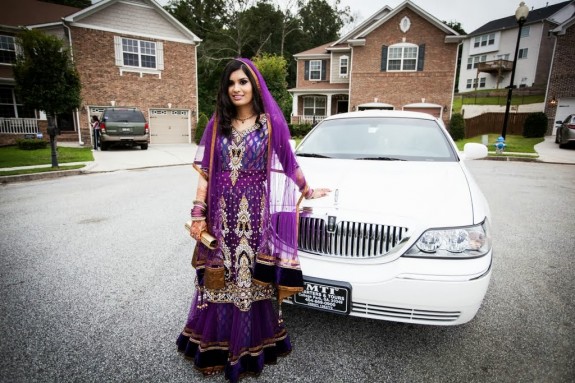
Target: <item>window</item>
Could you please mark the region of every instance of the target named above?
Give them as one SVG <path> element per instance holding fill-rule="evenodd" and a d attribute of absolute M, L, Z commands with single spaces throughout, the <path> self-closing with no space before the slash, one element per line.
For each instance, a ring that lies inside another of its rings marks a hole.
<path fill-rule="evenodd" d="M 304 97 L 304 116 L 326 116 L 326 97 L 312 96 L 314 97 Z"/>
<path fill-rule="evenodd" d="M 310 68 L 309 76 L 309 80 L 321 80 L 322 65 L 322 61 L 320 60 L 312 60 L 311 59 L 309 68 Z"/>
<path fill-rule="evenodd" d="M 348 76 L 349 58 L 348 56 L 342 56 L 340 57 L 339 72 L 339 76 L 342 77 L 346 77 Z"/>
<path fill-rule="evenodd" d="M 163 46 L 162 42 L 145 41 L 115 36 L 115 43 L 116 65 L 122 67 L 126 67 L 137 68 L 143 70 L 150 70 L 155 71 L 164 69 L 163 60 Z M 128 68 L 123 68 L 123 70 L 131 70 Z"/>
<path fill-rule="evenodd" d="M 468 79 L 466 83 L 466 89 L 470 89 L 472 88 L 476 89 L 478 86 L 478 79 L 476 78 L 474 79 Z M 485 88 L 486 84 L 486 78 L 484 77 L 480 78 L 479 79 L 479 88 Z"/>
<path fill-rule="evenodd" d="M 10 86 L 0 86 L 0 117 L 11 118 L 35 118 L 35 114 L 33 110 L 30 110 L 24 107 L 17 99 L 15 95 L 14 88 Z"/>
<path fill-rule="evenodd" d="M 530 26 L 524 26 L 521 31 L 521 35 L 520 36 L 521 38 L 526 37 L 528 37 L 530 32 Z"/>
<path fill-rule="evenodd" d="M 509 60 L 510 54 L 499 54 L 496 56 L 498 60 L 501 59 L 505 60 Z"/>
<path fill-rule="evenodd" d="M 496 34 L 492 33 L 491 34 L 487 34 L 480 36 L 475 37 L 474 40 L 474 46 L 475 48 L 482 47 L 490 45 L 494 45 L 495 41 L 495 35 Z"/>
<path fill-rule="evenodd" d="M 389 47 L 388 51 L 387 64 L 387 71 L 414 71 L 417 69 L 418 47 L 417 45 L 405 43 L 401 43 Z"/>
<path fill-rule="evenodd" d="M 468 58 L 467 67 L 467 69 L 473 69 L 477 68 L 479 63 L 486 62 L 487 55 L 481 55 L 479 56 L 472 56 Z"/>
<path fill-rule="evenodd" d="M 16 54 L 14 38 L 13 36 L 0 35 L 0 63 L 11 64 L 15 63 L 16 59 Z"/>
<path fill-rule="evenodd" d="M 156 68 L 156 60 L 155 43 L 137 40 L 122 38 L 122 46 L 124 65 L 147 68 Z"/>
<path fill-rule="evenodd" d="M 528 57 L 528 48 L 522 48 L 524 49 L 519 49 L 518 55 L 518 59 L 524 59 Z"/>

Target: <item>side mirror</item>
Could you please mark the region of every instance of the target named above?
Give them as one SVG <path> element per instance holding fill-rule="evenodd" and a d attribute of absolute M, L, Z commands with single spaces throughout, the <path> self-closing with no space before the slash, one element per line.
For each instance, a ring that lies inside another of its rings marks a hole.
<path fill-rule="evenodd" d="M 482 144 L 474 143 L 468 143 L 464 145 L 463 156 L 463 160 L 471 160 L 475 159 L 484 158 L 488 156 L 488 150 L 486 146 Z"/>

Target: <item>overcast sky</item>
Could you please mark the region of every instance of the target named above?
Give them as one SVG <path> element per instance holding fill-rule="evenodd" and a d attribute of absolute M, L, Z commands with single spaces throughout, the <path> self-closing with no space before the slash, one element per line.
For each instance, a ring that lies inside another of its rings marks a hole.
<path fill-rule="evenodd" d="M 442 21 L 453 21 L 460 22 L 464 30 L 469 33 L 480 27 L 489 21 L 509 16 L 513 16 L 521 0 L 411 0 L 421 8 L 435 17 Z M 340 0 L 340 6 L 349 6 L 353 15 L 357 16 L 358 21 L 364 20 L 386 5 L 394 8 L 401 4 L 405 0 Z M 548 4 L 556 4 L 562 2 L 562 0 L 528 0 L 524 2 L 531 8 L 539 8 L 544 7 Z M 170 0 L 155 0 L 162 5 L 166 5 Z M 334 0 L 327 0 L 329 4 L 334 2 Z"/>

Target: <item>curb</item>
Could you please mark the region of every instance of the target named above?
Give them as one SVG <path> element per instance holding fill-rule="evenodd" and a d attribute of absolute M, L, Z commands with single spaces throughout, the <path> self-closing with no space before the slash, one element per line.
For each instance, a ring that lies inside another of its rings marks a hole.
<path fill-rule="evenodd" d="M 78 175 L 87 174 L 81 170 L 83 169 L 75 169 L 71 170 L 68 170 L 38 173 L 18 175 L 6 176 L 0 176 L 0 183 L 2 184 L 22 182 L 29 181 L 49 179 L 60 178 L 60 177 Z"/>

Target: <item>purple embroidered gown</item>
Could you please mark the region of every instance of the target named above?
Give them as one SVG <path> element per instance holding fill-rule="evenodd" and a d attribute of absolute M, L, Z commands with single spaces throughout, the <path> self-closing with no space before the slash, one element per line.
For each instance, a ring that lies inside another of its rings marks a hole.
<path fill-rule="evenodd" d="M 270 256 L 280 251 L 275 244 L 274 231 L 270 211 L 270 179 L 269 162 L 270 133 L 266 116 L 262 115 L 256 124 L 242 133 L 233 130 L 230 138 L 218 134 L 213 150 L 216 161 L 212 161 L 217 175 L 210 175 L 208 222 L 209 231 L 218 239 L 219 247 L 215 250 L 209 250 L 202 246 L 198 246 L 196 290 L 186 325 L 177 342 L 178 349 L 194 361 L 195 367 L 206 374 L 223 370 L 227 379 L 236 382 L 243 373 L 259 374 L 265 364 L 275 363 L 277 356 L 291 352 L 290 339 L 270 299 L 276 295 L 276 283 L 272 280 L 279 275 Z M 208 289 L 204 284 L 204 275 L 206 267 L 223 267 L 225 271 L 225 287 L 221 289 Z M 262 261 L 258 273 L 263 276 L 256 281 L 253 277 L 258 258 Z M 301 269 L 287 270 L 298 272 L 294 285 L 301 284 Z M 207 150 L 201 166 L 208 172 Z"/>

